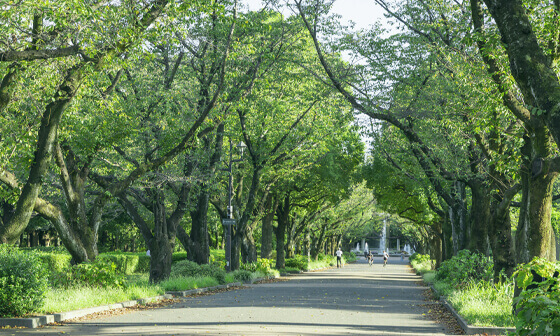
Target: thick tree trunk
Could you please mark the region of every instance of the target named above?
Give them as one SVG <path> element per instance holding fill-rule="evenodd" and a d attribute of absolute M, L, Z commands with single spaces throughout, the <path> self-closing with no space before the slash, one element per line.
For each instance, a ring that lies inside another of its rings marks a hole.
<path fill-rule="evenodd" d="M 199 264 L 208 264 L 209 262 L 210 250 L 208 236 L 208 229 L 207 216 L 209 201 L 209 194 L 207 190 L 204 189 L 200 191 L 198 196 L 196 210 L 191 212 L 192 229 L 190 234 L 191 242 L 188 246 L 188 259 Z"/>
<path fill-rule="evenodd" d="M 493 208 L 495 209 L 490 226 L 490 242 L 493 253 L 494 267 L 494 280 L 496 283 L 500 281 L 500 276 L 502 271 L 506 277 L 510 277 L 514 272 L 516 265 L 515 251 L 514 246 L 511 228 L 511 220 L 509 206 L 502 206 L 496 202 L 493 202 Z"/>
<path fill-rule="evenodd" d="M 284 198 L 282 204 L 279 204 L 277 210 L 277 217 L 278 225 L 276 231 L 276 268 L 278 269 L 285 268 L 285 242 L 286 230 L 288 226 L 289 217 L 290 211 L 290 196 L 288 193 Z"/>
<path fill-rule="evenodd" d="M 252 263 L 257 262 L 257 251 L 255 242 L 253 236 L 253 229 L 249 228 L 243 232 L 241 249 L 242 247 L 242 261 L 245 263 Z"/>
<path fill-rule="evenodd" d="M 467 236 L 466 203 L 466 192 L 465 184 L 455 180 L 453 197 L 454 203 L 448 208 L 449 214 L 449 221 L 451 225 L 452 242 L 453 250 L 453 255 L 456 255 L 458 251 L 466 248 L 467 244 Z"/>
<path fill-rule="evenodd" d="M 262 225 L 261 248 L 261 258 L 264 258 L 268 259 L 272 258 L 273 240 L 273 224 L 275 208 L 274 203 L 276 203 L 273 198 L 272 194 L 268 194 L 266 201 L 265 210 L 265 214 L 262 219 Z"/>
<path fill-rule="evenodd" d="M 152 191 L 154 215 L 154 233 L 153 238 L 148 243 L 151 252 L 150 273 L 150 282 L 157 283 L 169 278 L 171 271 L 172 257 L 176 236 L 176 231 L 172 224 L 167 222 L 165 203 L 165 198 L 162 190 L 154 188 Z"/>
<path fill-rule="evenodd" d="M 468 233 L 469 239 L 466 248 L 474 252 L 482 253 L 488 256 L 488 226 L 490 225 L 491 217 L 491 196 L 489 188 L 485 187 L 484 181 L 473 181 L 470 184 L 472 196 L 472 204 L 470 212 L 470 229 Z"/>

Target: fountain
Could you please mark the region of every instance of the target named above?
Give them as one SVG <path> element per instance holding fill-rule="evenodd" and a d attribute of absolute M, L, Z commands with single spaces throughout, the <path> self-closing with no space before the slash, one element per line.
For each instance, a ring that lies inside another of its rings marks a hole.
<path fill-rule="evenodd" d="M 383 221 L 383 225 L 380 242 L 379 247 L 379 253 L 382 253 L 383 251 L 387 251 L 388 254 L 388 249 L 386 249 L 386 242 L 387 236 L 386 232 L 387 228 L 387 219 L 386 217 Z"/>
<path fill-rule="evenodd" d="M 356 251 L 359 252 L 360 250 L 360 243 L 358 242 L 356 246 Z"/>
<path fill-rule="evenodd" d="M 369 251 L 367 241 L 365 244 L 364 251 L 367 252 Z"/>

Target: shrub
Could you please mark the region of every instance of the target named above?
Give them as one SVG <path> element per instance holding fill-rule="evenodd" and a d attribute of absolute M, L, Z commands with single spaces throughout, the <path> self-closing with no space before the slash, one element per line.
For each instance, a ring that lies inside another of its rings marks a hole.
<path fill-rule="evenodd" d="M 132 274 L 138 272 L 138 266 L 140 258 L 140 254 L 124 253 L 108 253 L 106 254 L 102 254 L 97 257 L 98 260 L 102 260 L 104 261 L 111 262 L 115 265 L 118 272 L 125 274 Z"/>
<path fill-rule="evenodd" d="M 308 259 L 306 256 L 298 255 L 293 258 L 290 258 L 286 259 L 285 264 L 286 268 L 296 268 L 300 270 L 308 270 Z"/>
<path fill-rule="evenodd" d="M 255 272 L 260 272 L 264 275 L 266 276 L 273 275 L 273 269 L 272 265 L 274 261 L 272 259 L 262 258 L 258 258 L 256 263 L 250 263 L 242 264 L 240 268 L 240 269 L 249 271 L 254 273 Z"/>
<path fill-rule="evenodd" d="M 448 282 L 457 287 L 463 286 L 472 281 L 481 281 L 479 280 L 490 281 L 493 279 L 493 262 L 486 257 L 485 255 L 471 252 L 468 250 L 460 250 L 458 254 L 450 259 L 443 262 L 436 274 L 436 279 Z"/>
<path fill-rule="evenodd" d="M 99 288 L 122 288 L 126 287 L 126 282 L 124 274 L 120 273 L 114 263 L 110 261 L 102 259 L 97 259 L 93 262 L 88 262 L 74 265 L 61 272 L 58 272 L 52 276 L 52 283 L 54 287 L 67 288 L 72 288 L 84 286 Z"/>
<path fill-rule="evenodd" d="M 557 335 L 560 328 L 560 279 L 553 276 L 553 273 L 560 271 L 560 265 L 557 263 L 553 263 L 541 258 L 535 258 L 530 263 L 519 266 L 514 275 L 517 285 L 523 290 L 519 296 L 513 300 L 518 310 L 515 323 L 518 335 Z"/>
<path fill-rule="evenodd" d="M 245 282 L 251 282 L 253 279 L 253 274 L 251 271 L 245 270 L 237 270 L 231 273 L 236 281 Z"/>
<path fill-rule="evenodd" d="M 37 252 L 37 255 L 40 260 L 45 266 L 45 268 L 51 272 L 61 272 L 70 266 L 70 262 L 72 258 L 68 253 L 52 252 Z"/>
<path fill-rule="evenodd" d="M 36 310 L 42 305 L 47 287 L 46 271 L 35 252 L 24 252 L 12 247 L 2 244 L 0 247 L 0 316 L 20 316 Z"/>
<path fill-rule="evenodd" d="M 200 275 L 200 266 L 195 262 L 188 260 L 183 260 L 172 264 L 171 271 L 171 277 L 195 277 Z"/>
<path fill-rule="evenodd" d="M 213 277 L 221 284 L 225 283 L 226 272 L 222 269 L 214 265 L 204 264 L 206 265 L 199 265 L 195 262 L 187 260 L 182 260 L 172 265 L 171 273 L 171 277 Z"/>
<path fill-rule="evenodd" d="M 414 253 L 409 258 L 411 266 L 415 269 L 417 273 L 422 274 L 426 273 L 432 270 L 432 263 L 431 259 L 429 255 L 425 254 Z"/>

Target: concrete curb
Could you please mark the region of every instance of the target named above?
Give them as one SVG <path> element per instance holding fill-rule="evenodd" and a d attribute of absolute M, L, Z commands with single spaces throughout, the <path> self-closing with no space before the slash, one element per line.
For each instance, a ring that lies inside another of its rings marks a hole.
<path fill-rule="evenodd" d="M 475 326 L 469 325 L 467 321 L 447 302 L 445 296 L 439 296 L 438 293 L 432 285 L 429 286 L 433 293 L 437 296 L 439 300 L 454 316 L 457 320 L 464 333 L 467 335 L 485 334 L 492 335 L 505 335 L 509 332 L 510 333 L 516 332 L 516 328 L 499 327 L 480 326 Z"/>
<path fill-rule="evenodd" d="M 165 299 L 171 299 L 174 297 L 178 297 L 201 293 L 238 286 L 242 286 L 242 283 L 238 282 L 219 286 L 174 292 L 167 292 L 166 294 L 154 297 L 132 300 L 118 303 L 95 307 L 86 308 L 72 311 L 25 318 L 0 318 L 0 327 L 13 327 L 36 328 L 44 325 L 63 321 L 81 317 L 88 315 L 105 311 L 136 306 L 137 305 L 143 305 L 148 303 L 161 301 Z"/>

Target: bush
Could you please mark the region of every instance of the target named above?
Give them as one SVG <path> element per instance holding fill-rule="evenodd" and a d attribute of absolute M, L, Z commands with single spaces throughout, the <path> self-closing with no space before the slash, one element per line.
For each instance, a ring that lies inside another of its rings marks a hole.
<path fill-rule="evenodd" d="M 286 268 L 296 268 L 303 271 L 308 270 L 308 259 L 306 256 L 298 255 L 293 258 L 290 258 L 286 259 L 285 264 Z"/>
<path fill-rule="evenodd" d="M 45 293 L 47 289 L 47 273 L 35 252 L 24 252 L 12 247 L 2 244 L 0 247 L 0 316 L 20 316 L 34 311 L 41 307 L 45 297 Z"/>
<path fill-rule="evenodd" d="M 530 263 L 519 266 L 514 275 L 515 280 L 518 286 L 523 289 L 519 296 L 513 300 L 518 310 L 515 323 L 518 335 L 558 335 L 560 328 L 560 279 L 552 275 L 560 270 L 560 265 L 557 263 L 553 263 L 541 258 L 535 258 Z"/>
<path fill-rule="evenodd" d="M 195 262 L 188 260 L 183 260 L 176 263 L 172 264 L 171 271 L 171 277 L 195 277 L 200 276 L 200 266 Z"/>
<path fill-rule="evenodd" d="M 217 280 L 221 284 L 225 284 L 226 272 L 215 265 L 204 264 L 206 265 L 199 265 L 195 262 L 187 260 L 183 260 L 173 264 L 171 270 L 171 277 L 212 277 Z"/>
<path fill-rule="evenodd" d="M 97 259 L 93 262 L 88 262 L 74 265 L 61 272 L 58 272 L 52 276 L 52 283 L 54 287 L 67 288 L 73 288 L 83 286 L 99 288 L 122 288 L 126 287 L 125 275 L 118 271 L 116 266 L 112 261 L 101 259 Z"/>
<path fill-rule="evenodd" d="M 45 266 L 45 268 L 51 272 L 62 272 L 70 266 L 70 262 L 72 258 L 68 253 L 52 252 L 37 252 L 37 255 L 40 260 Z"/>
<path fill-rule="evenodd" d="M 243 283 L 251 282 L 253 279 L 253 274 L 251 271 L 245 270 L 237 270 L 231 273 L 236 281 L 245 282 Z"/>
<path fill-rule="evenodd" d="M 443 262 L 436 274 L 436 279 L 447 282 L 457 287 L 463 286 L 473 281 L 492 281 L 493 277 L 493 262 L 486 257 L 485 255 L 471 252 L 468 250 L 460 250 L 458 254 L 450 259 Z"/>
<path fill-rule="evenodd" d="M 409 259 L 411 266 L 415 269 L 418 274 L 424 274 L 432 270 L 433 269 L 432 264 L 433 266 L 431 259 L 429 255 L 425 254 L 423 254 L 415 253 L 411 255 Z"/>
<path fill-rule="evenodd" d="M 254 273 L 255 272 L 259 272 L 263 274 L 265 276 L 269 276 L 274 274 L 272 265 L 274 261 L 272 259 L 262 258 L 258 258 L 256 263 L 252 263 L 242 264 L 240 268 L 242 270 L 246 270 Z"/>
<path fill-rule="evenodd" d="M 132 274 L 137 272 L 140 256 L 139 254 L 126 253 L 108 253 L 106 254 L 102 254 L 97 257 L 97 260 L 101 260 L 115 264 L 117 271 L 124 274 Z"/>

